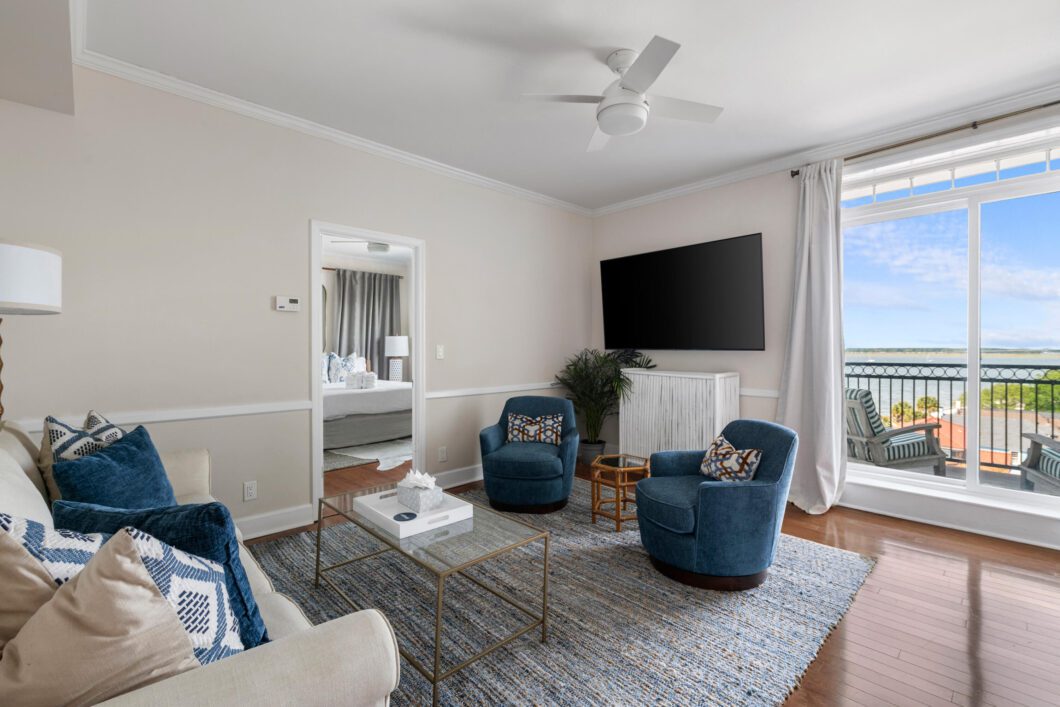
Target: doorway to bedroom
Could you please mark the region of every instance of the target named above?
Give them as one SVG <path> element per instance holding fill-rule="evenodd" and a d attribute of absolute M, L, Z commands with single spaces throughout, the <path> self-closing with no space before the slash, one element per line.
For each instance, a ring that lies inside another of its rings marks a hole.
<path fill-rule="evenodd" d="M 423 246 L 419 241 L 389 234 L 314 222 L 312 227 L 313 249 L 313 326 L 311 347 L 313 366 L 313 499 L 355 488 L 378 485 L 400 478 L 412 467 L 420 468 L 422 393 L 422 298 Z"/>

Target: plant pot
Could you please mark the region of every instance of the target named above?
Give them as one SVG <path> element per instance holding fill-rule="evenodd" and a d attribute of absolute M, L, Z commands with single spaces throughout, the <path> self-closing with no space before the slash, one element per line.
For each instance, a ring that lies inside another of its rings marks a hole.
<path fill-rule="evenodd" d="M 579 443 L 578 455 L 581 462 L 586 464 L 590 464 L 600 455 L 604 453 L 605 443 L 603 440 L 595 443 L 583 442 Z"/>

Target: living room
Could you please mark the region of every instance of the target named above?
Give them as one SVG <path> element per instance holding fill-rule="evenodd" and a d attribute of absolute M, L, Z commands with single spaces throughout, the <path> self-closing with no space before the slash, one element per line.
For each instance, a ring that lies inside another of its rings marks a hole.
<path fill-rule="evenodd" d="M 133 628 L 81 674 L 58 658 L 43 672 L 26 672 L 48 626 L 81 652 L 107 642 L 61 612 L 95 576 L 32 574 L 40 608 L 0 617 L 0 687 L 19 686 L 17 704 L 127 703 L 452 704 L 1055 704 L 1060 551 L 1060 262 L 1055 242 L 1060 186 L 1060 64 L 1054 3 L 854 5 L 562 3 L 192 3 L 14 0 L 0 4 L 0 283 L 3 449 L 39 494 L 3 513 L 62 531 L 121 536 L 124 561 L 146 546 L 126 525 L 193 556 L 128 488 L 84 503 L 131 511 L 106 531 L 52 481 L 51 465 L 104 461 L 119 432 L 152 460 L 154 503 L 171 515 L 187 504 L 233 537 L 210 544 L 191 526 L 189 546 L 216 550 L 245 651 L 225 657 L 155 653 L 136 670 L 113 661 L 136 648 Z M 411 460 L 326 467 L 325 417 L 320 347 L 339 349 L 324 313 L 322 237 L 407 247 L 399 349 L 372 366 L 403 362 L 400 379 L 411 383 Z M 474 507 L 476 566 L 422 567 L 429 543 L 362 532 L 354 501 L 415 471 L 432 476 L 410 480 Z M 649 521 L 651 491 L 693 451 L 700 484 L 713 441 L 738 419 L 764 426 L 725 436 L 737 451 L 762 450 L 758 474 L 786 479 L 779 506 L 688 512 L 688 520 Z M 762 535 L 766 565 L 728 574 L 666 552 L 722 518 L 740 535 Z M 528 496 L 525 466 L 485 460 L 515 441 L 507 413 L 529 416 L 529 433 L 552 440 L 562 483 Z M 650 385 L 727 404 L 636 408 Z M 641 267 L 608 284 L 608 262 L 677 252 L 667 271 Z M 755 277 L 729 276 L 716 248 L 749 236 L 758 247 L 740 257 Z M 606 377 L 616 397 L 578 390 L 577 361 Z M 167 615 L 168 645 L 180 644 L 181 625 L 157 601 L 139 617 Z M 757 587 L 693 587 L 690 580 L 757 577 Z M 1 500 L 28 493 L 24 478 L 0 476 Z M 245 635 L 256 603 L 272 641 Z M 321 574 L 321 567 L 385 548 L 388 553 Z M 797 453 L 757 435 L 797 434 Z M 0 557 L 35 563 L 13 540 Z M 637 319 L 623 294 L 656 308 Z M 694 439 L 639 434 L 695 428 Z M 684 324 L 648 334 L 664 313 Z M 88 558 L 110 544 L 100 537 L 81 546 Z M 749 321 L 761 340 L 732 338 Z M 56 524 L 54 501 L 77 528 Z M 54 453 L 69 434 L 73 458 Z M 561 415 L 554 433 L 537 418 Z M 632 331 L 620 338 L 608 314 Z"/>

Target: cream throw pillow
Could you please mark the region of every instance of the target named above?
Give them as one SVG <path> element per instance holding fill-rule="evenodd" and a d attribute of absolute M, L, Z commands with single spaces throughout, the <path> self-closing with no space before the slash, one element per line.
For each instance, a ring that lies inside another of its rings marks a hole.
<path fill-rule="evenodd" d="M 65 530 L 55 530 L 32 519 L 16 517 L 6 513 L 0 513 L 0 649 L 13 638 L 34 613 L 51 599 L 58 587 L 72 578 L 89 562 L 102 545 L 105 538 L 100 534 L 85 535 Z"/>
<path fill-rule="evenodd" d="M 163 597 L 144 564 L 132 536 L 126 530 L 114 535 L 79 574 L 63 585 L 24 625 L 15 638 L 5 644 L 0 662 L 0 692 L 4 703 L 29 707 L 40 705 L 90 705 L 200 666 L 190 638 L 169 601 Z"/>

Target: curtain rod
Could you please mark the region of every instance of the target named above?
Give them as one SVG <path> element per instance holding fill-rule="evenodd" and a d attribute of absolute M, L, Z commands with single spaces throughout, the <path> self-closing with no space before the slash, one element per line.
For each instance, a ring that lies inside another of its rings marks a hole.
<path fill-rule="evenodd" d="M 337 271 L 343 268 L 325 267 L 322 266 L 321 269 L 323 271 Z M 398 275 L 391 275 L 400 279 L 404 279 L 404 276 Z M 378 273 L 381 274 L 391 274 L 389 273 Z M 368 272 L 366 271 L 359 271 L 362 272 Z"/>
<path fill-rule="evenodd" d="M 970 123 L 912 138 L 844 157 L 845 161 L 855 160 L 902 147 L 911 145 L 967 130 L 976 130 L 981 126 L 1031 112 L 1053 107 L 1060 106 L 1060 100 L 1050 102 L 1013 111 L 999 115 L 974 121 Z M 800 174 L 800 170 L 795 169 L 790 171 L 790 176 L 794 178 Z"/>

